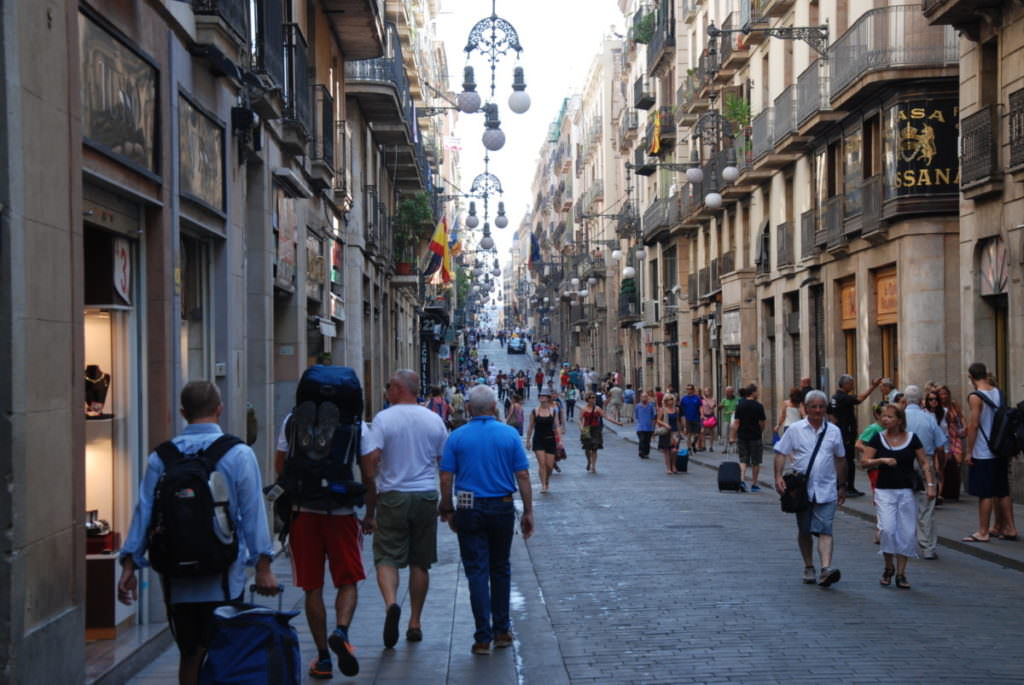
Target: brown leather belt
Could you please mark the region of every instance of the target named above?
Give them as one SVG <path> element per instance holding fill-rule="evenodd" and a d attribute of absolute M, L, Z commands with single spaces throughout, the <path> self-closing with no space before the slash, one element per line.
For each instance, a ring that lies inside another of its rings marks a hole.
<path fill-rule="evenodd" d="M 492 501 L 511 502 L 513 501 L 513 495 L 510 494 L 505 496 L 497 497 L 475 497 L 476 500 Z"/>

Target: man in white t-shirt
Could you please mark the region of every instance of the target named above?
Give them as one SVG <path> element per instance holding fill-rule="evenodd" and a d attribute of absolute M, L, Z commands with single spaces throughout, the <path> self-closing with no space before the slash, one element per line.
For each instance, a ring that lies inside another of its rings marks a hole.
<path fill-rule="evenodd" d="M 443 421 L 437 414 L 417 404 L 419 377 L 414 371 L 403 369 L 394 373 L 387 386 L 387 396 L 390 406 L 374 417 L 364 449 L 367 455 L 367 474 L 366 513 L 363 523 L 364 533 L 375 534 L 373 548 L 378 584 L 387 609 L 383 637 L 385 648 L 392 648 L 398 640 L 398 626 L 401 610 L 397 603 L 399 569 L 409 566 L 410 613 L 406 636 L 409 641 L 422 641 L 421 613 L 429 585 L 429 568 L 436 560 L 436 537 L 438 510 L 438 465 L 448 434 Z"/>

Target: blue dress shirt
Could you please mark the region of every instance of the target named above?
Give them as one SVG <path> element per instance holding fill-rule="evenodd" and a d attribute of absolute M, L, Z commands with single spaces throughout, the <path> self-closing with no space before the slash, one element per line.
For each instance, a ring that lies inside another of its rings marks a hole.
<path fill-rule="evenodd" d="M 655 403 L 649 401 L 646 405 L 642 403 L 636 405 L 634 409 L 634 416 L 636 423 L 636 432 L 653 432 L 655 428 L 654 423 L 657 411 L 657 407 Z"/>

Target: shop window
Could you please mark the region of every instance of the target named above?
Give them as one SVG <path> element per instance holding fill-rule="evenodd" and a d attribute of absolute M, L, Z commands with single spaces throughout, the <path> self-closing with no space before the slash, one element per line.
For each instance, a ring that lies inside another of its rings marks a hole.
<path fill-rule="evenodd" d="M 857 342 L 856 337 L 857 319 L 856 286 L 855 280 L 850 279 L 838 285 L 840 321 L 840 327 L 842 331 L 842 350 L 845 367 L 844 372 L 851 375 L 855 375 L 857 367 Z"/>
<path fill-rule="evenodd" d="M 876 321 L 879 327 L 881 351 L 881 371 L 883 376 L 891 378 L 894 383 L 899 384 L 898 367 L 898 308 L 899 294 L 896 268 L 887 268 L 875 272 Z"/>
<path fill-rule="evenodd" d="M 180 349 L 180 376 L 182 383 L 203 379 L 212 380 L 212 348 L 210 273 L 211 266 L 210 243 L 186 236 L 182 238 L 180 249 L 181 274 Z"/>
<path fill-rule="evenodd" d="M 843 330 L 845 373 L 852 375 L 855 374 L 857 364 L 856 341 L 856 330 Z"/>
<path fill-rule="evenodd" d="M 999 236 L 984 241 L 979 250 L 979 280 L 978 291 L 984 304 L 978 317 L 976 348 L 981 353 L 981 359 L 988 358 L 987 352 L 991 355 L 993 372 L 998 382 L 1005 387 L 1008 381 L 1009 364 L 1008 357 L 1008 298 L 1007 291 L 1009 278 L 1008 253 L 1005 242 Z M 986 328 L 990 331 L 991 341 L 981 338 Z"/>
<path fill-rule="evenodd" d="M 884 325 L 880 327 L 882 375 L 891 379 L 895 385 L 899 386 L 898 359 L 898 345 L 897 324 Z"/>

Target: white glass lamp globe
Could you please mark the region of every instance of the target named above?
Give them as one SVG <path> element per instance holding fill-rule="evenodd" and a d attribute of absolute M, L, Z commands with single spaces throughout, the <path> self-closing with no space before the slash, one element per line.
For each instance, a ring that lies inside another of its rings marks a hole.
<path fill-rule="evenodd" d="M 484 132 L 482 138 L 483 145 L 490 151 L 496 151 L 502 149 L 505 144 L 505 133 L 499 128 L 487 128 Z"/>
<path fill-rule="evenodd" d="M 573 288 L 578 288 L 578 287 L 580 283 L 580 279 L 575 277 L 573 278 L 572 278 L 570 282 L 571 282 Z"/>
<path fill-rule="evenodd" d="M 509 222 L 507 216 L 503 215 L 500 215 L 495 218 L 495 226 L 500 229 L 507 227 Z"/>
<path fill-rule="evenodd" d="M 635 254 L 637 258 L 642 259 L 646 256 L 646 252 L 644 248 L 638 248 L 635 253 Z"/>
<path fill-rule="evenodd" d="M 591 287 L 597 284 L 598 280 L 596 277 L 592 276 L 590 277 L 589 277 L 587 281 L 588 283 Z"/>
<path fill-rule="evenodd" d="M 722 171 L 722 176 L 723 180 L 729 183 L 735 182 L 738 178 L 740 173 L 738 168 L 734 166 L 730 165 L 725 167 Z"/>
<path fill-rule="evenodd" d="M 624 279 L 630 279 L 634 278 L 636 274 L 636 270 L 630 266 L 628 266 L 623 269 L 622 275 Z"/>
<path fill-rule="evenodd" d="M 544 303 L 546 304 L 550 303 L 550 298 L 548 297 L 544 297 Z"/>
<path fill-rule="evenodd" d="M 621 250 L 615 249 L 617 250 L 613 250 L 611 254 L 611 258 L 616 261 L 620 260 L 622 256 L 622 254 Z"/>
<path fill-rule="evenodd" d="M 529 110 L 531 103 L 530 96 L 524 91 L 520 90 L 516 90 L 509 96 L 508 103 L 509 109 L 516 114 L 522 114 Z"/>
<path fill-rule="evenodd" d="M 703 171 L 698 167 L 692 167 L 686 170 L 686 177 L 689 182 L 694 184 L 703 182 Z"/>
<path fill-rule="evenodd" d="M 716 210 L 722 208 L 722 197 L 720 193 L 712 192 L 705 195 L 705 204 L 710 209 Z"/>
<path fill-rule="evenodd" d="M 582 289 L 584 290 L 580 290 L 578 294 L 581 299 L 585 298 L 589 295 L 589 291 L 586 289 Z"/>
<path fill-rule="evenodd" d="M 480 245 L 483 249 L 488 250 L 492 249 L 494 246 L 494 240 L 489 235 L 483 237 L 480 242 Z"/>
<path fill-rule="evenodd" d="M 469 114 L 475 113 L 480 109 L 481 103 L 481 97 L 476 91 L 464 91 L 458 94 L 456 102 L 458 109 L 464 113 Z"/>
<path fill-rule="evenodd" d="M 501 273 L 500 269 L 496 268 L 492 271 L 492 275 L 496 277 L 500 277 Z"/>
<path fill-rule="evenodd" d="M 471 214 L 466 217 L 465 221 L 465 225 L 470 229 L 476 229 L 479 225 L 479 218 L 475 214 Z"/>

